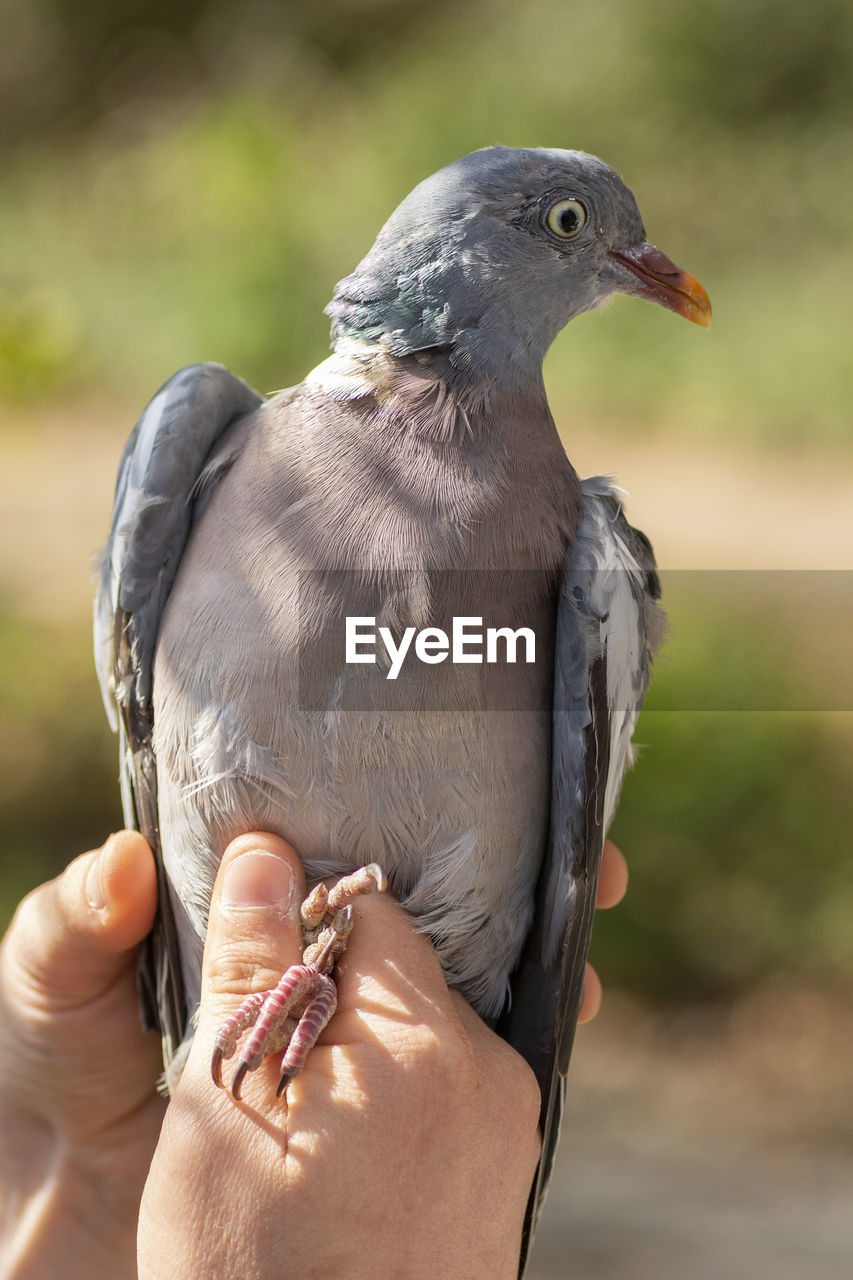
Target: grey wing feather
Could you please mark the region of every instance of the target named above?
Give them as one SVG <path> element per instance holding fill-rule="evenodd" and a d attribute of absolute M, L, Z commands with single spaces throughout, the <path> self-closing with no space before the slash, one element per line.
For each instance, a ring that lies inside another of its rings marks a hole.
<path fill-rule="evenodd" d="M 95 608 L 95 660 L 109 722 L 119 731 L 122 796 L 126 824 L 141 831 L 153 848 L 158 866 L 158 912 L 153 931 L 140 950 L 140 993 L 145 1026 L 159 1028 L 166 1039 L 177 1045 L 182 1037 L 186 1020 L 175 931 L 160 851 L 155 760 L 152 747 L 152 695 L 154 656 L 161 618 L 193 525 L 217 483 L 232 465 L 238 451 L 224 448 L 226 433 L 263 403 L 263 398 L 219 364 L 205 363 L 186 367 L 174 375 L 150 401 L 126 444 L 119 468 L 112 525 Z"/>
<path fill-rule="evenodd" d="M 569 551 L 561 582 L 555 660 L 551 818 L 546 854 L 537 887 L 535 914 L 525 951 L 512 981 L 511 1005 L 497 1029 L 530 1062 L 541 1088 L 543 1150 L 528 1209 L 519 1275 L 523 1275 L 532 1239 L 550 1179 L 563 1110 L 566 1074 L 583 993 L 585 963 L 590 941 L 601 857 L 606 831 L 614 813 L 625 769 L 632 762 L 630 741 L 649 681 L 652 656 L 663 636 L 664 615 L 655 602 L 661 593 L 649 541 L 626 522 L 617 491 L 606 478 L 596 477 L 582 483 L 582 508 L 577 544 Z"/>

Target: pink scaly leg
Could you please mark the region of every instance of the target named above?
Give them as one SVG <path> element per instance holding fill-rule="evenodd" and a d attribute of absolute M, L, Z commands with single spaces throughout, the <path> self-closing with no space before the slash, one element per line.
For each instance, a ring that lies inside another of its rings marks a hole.
<path fill-rule="evenodd" d="M 267 992 L 257 992 L 250 995 L 237 1010 L 220 1028 L 215 1039 L 211 1070 L 214 1082 L 218 1087 L 222 1087 L 222 1062 L 231 1058 L 235 1052 L 241 1035 L 247 1029 L 255 1024 L 267 996 Z"/>
<path fill-rule="evenodd" d="M 256 1069 L 265 1058 L 285 1047 L 296 1049 L 298 1044 L 305 1046 L 303 1052 L 296 1057 L 297 1065 L 276 1092 L 279 1097 L 291 1076 L 301 1069 L 308 1052 L 334 1013 L 337 1001 L 337 994 L 334 982 L 314 968 L 304 965 L 293 965 L 286 971 L 276 988 L 266 994 L 254 1026 L 243 1047 L 231 1088 L 232 1095 L 239 1099 L 242 1082 L 247 1073 Z M 297 1022 L 294 1017 L 297 1010 L 302 1010 Z M 287 1022 L 296 1024 L 287 1028 Z"/>
<path fill-rule="evenodd" d="M 295 1027 L 281 1062 L 281 1073 L 275 1096 L 281 1097 L 292 1078 L 302 1070 L 308 1054 L 331 1019 L 337 1006 L 337 990 L 334 982 L 330 977 L 317 973 L 318 986 Z"/>

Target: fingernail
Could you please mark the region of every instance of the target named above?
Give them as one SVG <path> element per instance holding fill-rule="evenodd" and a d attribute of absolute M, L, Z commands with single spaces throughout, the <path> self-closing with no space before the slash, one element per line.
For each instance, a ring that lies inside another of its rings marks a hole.
<path fill-rule="evenodd" d="M 96 911 L 100 911 L 107 907 L 107 899 L 104 888 L 102 871 L 103 849 L 94 858 L 87 872 L 85 882 L 85 890 L 88 903 L 91 908 Z"/>
<path fill-rule="evenodd" d="M 221 902 L 224 909 L 241 910 L 276 907 L 286 912 L 293 903 L 295 891 L 295 880 L 289 864 L 271 854 L 260 851 L 250 851 L 239 856 L 227 866 L 224 878 Z"/>

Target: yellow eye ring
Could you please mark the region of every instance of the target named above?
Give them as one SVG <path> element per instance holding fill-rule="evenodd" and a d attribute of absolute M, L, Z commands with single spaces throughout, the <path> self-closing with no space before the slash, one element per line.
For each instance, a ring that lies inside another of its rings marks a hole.
<path fill-rule="evenodd" d="M 574 239 L 583 230 L 588 218 L 587 209 L 578 199 L 565 198 L 557 201 L 549 208 L 545 219 L 548 230 L 561 239 L 566 240 Z"/>

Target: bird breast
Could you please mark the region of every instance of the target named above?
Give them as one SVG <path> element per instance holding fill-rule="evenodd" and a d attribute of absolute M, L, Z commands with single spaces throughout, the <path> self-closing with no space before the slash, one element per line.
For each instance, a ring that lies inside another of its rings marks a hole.
<path fill-rule="evenodd" d="M 310 879 L 345 872 L 372 860 L 382 864 L 395 891 L 433 939 L 447 976 L 485 1016 L 497 1012 L 529 924 L 532 890 L 544 847 L 549 795 L 553 635 L 557 578 L 571 527 L 573 497 L 568 464 L 537 475 L 529 457 L 509 472 L 500 439 L 456 456 L 412 435 L 395 438 L 374 402 L 328 406 L 324 415 L 297 395 L 264 411 L 238 460 L 212 497 L 185 554 L 163 618 L 155 667 L 155 738 L 164 857 L 189 930 L 202 938 L 216 866 L 229 839 L 249 828 L 279 832 L 298 848 Z M 533 628 L 537 637 L 536 661 L 486 671 L 485 664 L 406 664 L 392 682 L 381 665 L 347 664 L 341 640 L 346 616 L 372 616 L 397 636 L 409 626 L 450 629 L 454 617 L 479 616 L 499 626 Z"/>

